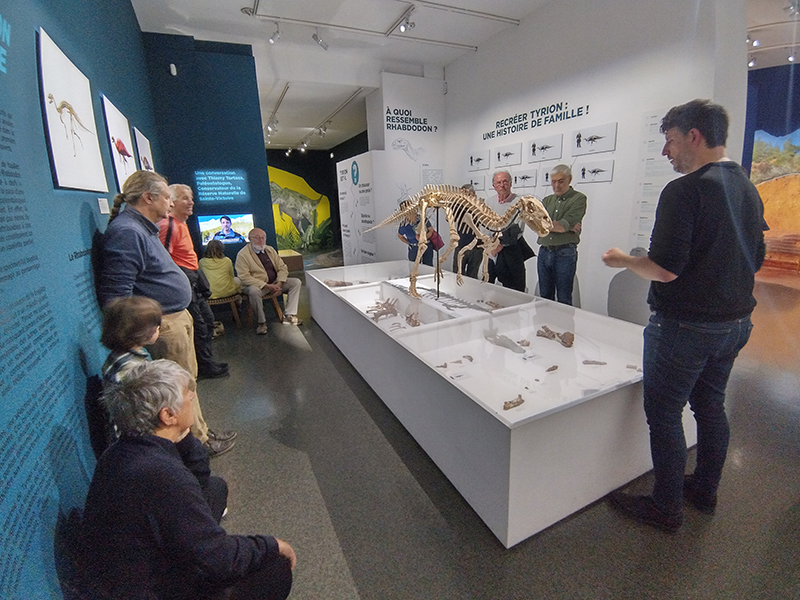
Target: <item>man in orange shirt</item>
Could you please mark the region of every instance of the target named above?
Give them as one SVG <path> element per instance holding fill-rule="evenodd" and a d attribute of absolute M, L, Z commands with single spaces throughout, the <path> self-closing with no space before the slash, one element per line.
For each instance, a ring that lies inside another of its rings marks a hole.
<path fill-rule="evenodd" d="M 213 353 L 211 345 L 214 331 L 214 316 L 207 302 L 210 291 L 207 280 L 200 270 L 192 239 L 186 222 L 193 212 L 193 193 L 189 186 L 181 184 L 174 184 L 169 187 L 174 202 L 169 216 L 159 222 L 159 238 L 166 248 L 174 261 L 187 276 L 192 286 L 192 300 L 187 308 L 194 321 L 194 343 L 198 366 L 198 378 L 212 378 L 223 377 L 229 374 L 227 364 L 216 362 L 213 358 Z"/>

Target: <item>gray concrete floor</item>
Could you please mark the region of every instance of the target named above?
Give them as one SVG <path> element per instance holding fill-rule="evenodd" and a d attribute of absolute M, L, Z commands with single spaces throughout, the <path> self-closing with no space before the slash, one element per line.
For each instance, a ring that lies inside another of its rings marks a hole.
<path fill-rule="evenodd" d="M 237 448 L 212 462 L 213 471 L 228 480 L 230 514 L 222 523 L 232 533 L 271 533 L 292 543 L 298 554 L 293 600 L 608 599 L 800 599 L 800 379 L 799 290 L 765 285 L 760 288 L 754 338 L 738 360 L 727 391 L 732 437 L 716 515 L 710 518 L 687 507 L 683 529 L 673 536 L 627 520 L 599 501 L 511 549 L 504 548 L 309 316 L 306 296 L 301 301 L 302 327 L 283 326 L 270 316 L 268 335 L 256 337 L 254 329 L 237 330 L 225 316 L 226 334 L 214 342 L 217 358 L 230 363 L 231 377 L 198 383 L 204 413 L 211 427 L 238 429 Z M 627 486 L 628 491 L 648 493 L 653 480 L 649 473 Z"/>

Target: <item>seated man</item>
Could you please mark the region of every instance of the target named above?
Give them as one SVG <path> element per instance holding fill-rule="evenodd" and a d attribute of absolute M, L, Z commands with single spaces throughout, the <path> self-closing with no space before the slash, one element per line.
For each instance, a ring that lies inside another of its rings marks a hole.
<path fill-rule="evenodd" d="M 267 535 L 228 535 L 218 523 L 227 494 L 227 488 L 219 478 L 210 478 L 207 453 L 189 429 L 194 419 L 192 404 L 195 380 L 173 361 L 160 360 L 138 364 L 103 399 L 122 436 L 99 459 L 87 496 L 82 533 L 84 561 L 82 571 L 94 599 L 210 599 L 219 597 L 257 599 L 284 599 L 289 595 L 296 558 L 290 544 Z"/>
<path fill-rule="evenodd" d="M 256 311 L 258 319 L 257 334 L 262 335 L 267 333 L 266 319 L 263 307 L 263 299 L 281 293 L 286 293 L 288 296 L 283 323 L 289 325 L 298 325 L 302 324 L 297 315 L 301 285 L 300 279 L 288 277 L 288 268 L 275 249 L 266 244 L 267 238 L 264 230 L 256 228 L 249 232 L 248 237 L 250 241 L 237 255 L 235 267 L 251 305 Z"/>

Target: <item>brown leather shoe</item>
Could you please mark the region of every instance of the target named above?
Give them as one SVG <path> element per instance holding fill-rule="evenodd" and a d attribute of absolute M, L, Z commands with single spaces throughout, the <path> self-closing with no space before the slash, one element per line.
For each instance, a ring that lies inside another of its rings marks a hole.
<path fill-rule="evenodd" d="M 223 454 L 231 450 L 235 446 L 235 441 L 231 440 L 213 440 L 210 437 L 204 445 L 208 452 L 210 458 L 214 458 Z"/>
<path fill-rule="evenodd" d="M 226 441 L 235 439 L 238 435 L 236 431 L 230 430 L 213 430 L 209 429 L 207 432 L 208 437 L 213 440 L 220 441 Z"/>

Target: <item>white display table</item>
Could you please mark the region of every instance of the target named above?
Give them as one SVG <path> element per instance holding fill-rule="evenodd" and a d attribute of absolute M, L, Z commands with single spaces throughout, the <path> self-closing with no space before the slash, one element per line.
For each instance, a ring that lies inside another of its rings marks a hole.
<path fill-rule="evenodd" d="M 452 273 L 446 273 L 437 298 L 432 274 L 421 275 L 416 285 L 422 300 L 407 296 L 409 262 L 394 262 L 310 271 L 306 275 L 312 316 L 505 546 L 513 546 L 651 469 L 647 428 L 641 402 L 642 327 L 470 279 L 459 288 Z M 558 334 L 574 333 L 572 348 L 536 334 L 545 327 Z M 697 440 L 693 420 L 687 409 L 683 419 L 689 445 Z M 516 407 L 504 409 L 505 402 L 520 402 Z"/>

